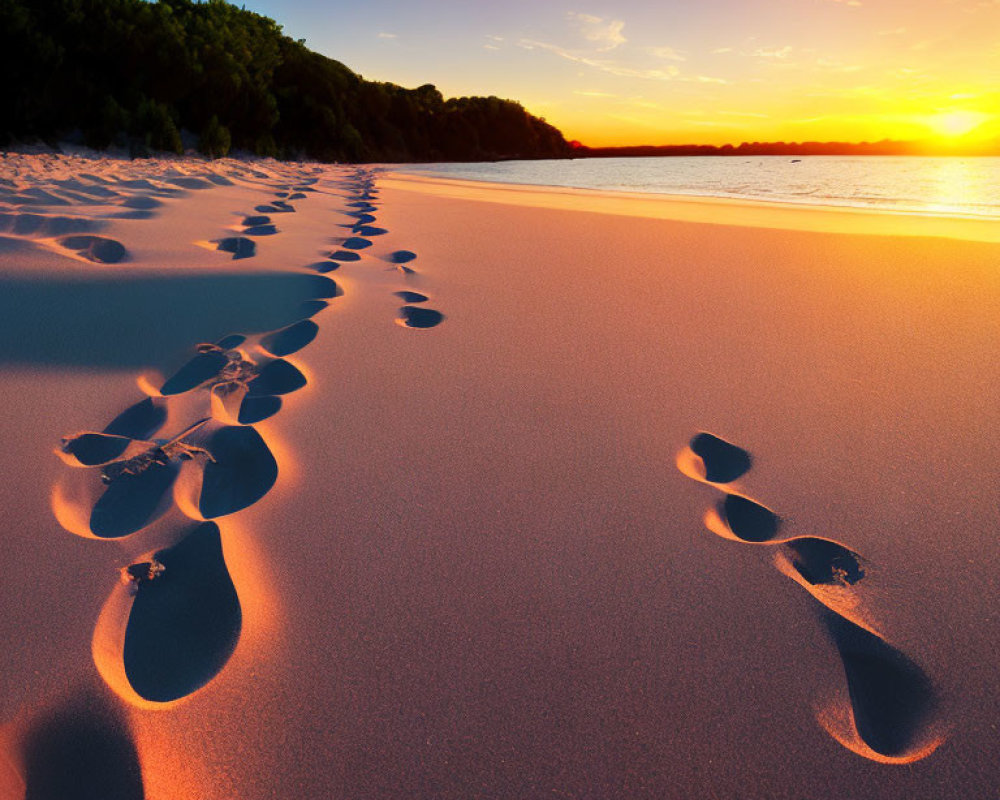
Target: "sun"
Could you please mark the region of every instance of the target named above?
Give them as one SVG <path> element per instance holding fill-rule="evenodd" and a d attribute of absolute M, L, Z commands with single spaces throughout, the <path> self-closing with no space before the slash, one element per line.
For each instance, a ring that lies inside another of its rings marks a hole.
<path fill-rule="evenodd" d="M 953 111 L 939 113 L 926 118 L 926 123 L 937 135 L 948 138 L 964 136 L 973 132 L 985 122 L 990 119 L 990 115 L 981 112 L 969 111 Z"/>

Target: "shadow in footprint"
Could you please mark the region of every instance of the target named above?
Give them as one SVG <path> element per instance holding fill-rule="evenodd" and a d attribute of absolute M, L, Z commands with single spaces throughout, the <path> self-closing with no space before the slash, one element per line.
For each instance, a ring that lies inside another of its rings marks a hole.
<path fill-rule="evenodd" d="M 281 409 L 282 401 L 280 397 L 266 395 L 262 396 L 248 396 L 243 399 L 238 416 L 238 421 L 245 425 L 251 425 L 273 416 Z"/>
<path fill-rule="evenodd" d="M 213 460 L 205 464 L 199 501 L 199 510 L 203 517 L 210 519 L 234 513 L 255 503 L 269 491 L 277 479 L 278 465 L 260 434 L 253 427 L 229 426 L 218 429 L 204 445 L 212 454 Z"/>
<path fill-rule="evenodd" d="M 329 303 L 322 300 L 308 300 L 301 303 L 298 309 L 298 316 L 301 318 L 308 318 L 313 316 L 323 310 L 329 307 Z"/>
<path fill-rule="evenodd" d="M 703 461 L 705 472 L 705 480 L 715 483 L 728 483 L 737 479 L 750 469 L 752 462 L 751 456 L 747 451 L 712 434 L 700 431 L 690 442 L 690 448 Z"/>
<path fill-rule="evenodd" d="M 119 538 L 136 532 L 155 519 L 164 508 L 169 490 L 178 474 L 178 466 L 173 463 L 157 463 L 149 466 L 139 473 L 122 475 L 111 482 L 96 503 L 90 515 L 89 527 L 92 533 L 99 538 Z"/>
<path fill-rule="evenodd" d="M 143 195 L 136 195 L 127 197 L 121 201 L 120 205 L 130 208 L 140 210 L 151 210 L 163 205 L 162 201 L 152 197 Z"/>
<path fill-rule="evenodd" d="M 427 296 L 417 292 L 409 291 L 398 291 L 393 294 L 408 304 L 425 302 L 429 299 Z"/>
<path fill-rule="evenodd" d="M 104 698 L 93 691 L 76 692 L 70 704 L 41 720 L 26 736 L 20 747 L 26 787 L 25 800 L 141 800 L 145 797 L 138 754 L 125 717 Z"/>
<path fill-rule="evenodd" d="M 343 292 L 335 281 L 329 277 L 307 275 L 303 278 L 309 281 L 309 293 L 312 299 L 330 299 L 342 296 Z"/>
<path fill-rule="evenodd" d="M 60 240 L 60 245 L 68 249 L 76 251 L 85 258 L 96 263 L 119 263 L 126 259 L 128 254 L 124 246 L 118 241 L 102 237 L 87 235 L 68 236 Z"/>
<path fill-rule="evenodd" d="M 276 359 L 263 366 L 254 380 L 249 383 L 249 396 L 258 397 L 268 395 L 282 395 L 296 391 L 307 384 L 307 379 L 294 365 L 282 359 Z"/>
<path fill-rule="evenodd" d="M 802 537 L 785 541 L 779 546 L 791 565 L 806 582 L 813 586 L 844 586 L 857 584 L 865 575 L 864 561 L 859 554 L 832 540 L 815 537 Z"/>
<path fill-rule="evenodd" d="M 359 237 L 350 237 L 344 241 L 342 246 L 350 250 L 359 250 L 367 248 L 371 246 L 372 242 L 366 239 Z"/>
<path fill-rule="evenodd" d="M 405 250 L 398 250 L 389 255 L 388 259 L 391 263 L 398 264 L 403 264 L 408 263 L 416 259 L 417 256 L 414 252 Z"/>
<path fill-rule="evenodd" d="M 769 541 L 776 536 L 781 523 L 780 517 L 768 508 L 750 499 L 734 494 L 728 494 L 718 505 L 718 512 L 732 534 L 743 541 L 758 543 Z"/>
<path fill-rule="evenodd" d="M 139 696 L 154 702 L 168 702 L 187 696 L 209 682 L 229 660 L 239 640 L 242 623 L 240 603 L 224 560 L 219 529 L 215 523 L 208 522 L 198 526 L 177 545 L 156 553 L 154 559 L 165 569 L 153 579 L 139 582 L 127 623 L 124 640 L 124 667 L 129 683 Z"/>
<path fill-rule="evenodd" d="M 355 227 L 353 232 L 365 237 L 377 236 L 387 234 L 388 230 L 383 228 L 364 225 Z"/>
<path fill-rule="evenodd" d="M 352 262 L 359 261 L 361 257 L 358 253 L 340 250 L 329 253 L 328 258 L 339 261 L 348 262 Z"/>
<path fill-rule="evenodd" d="M 321 261 L 308 265 L 307 268 L 312 269 L 319 273 L 324 274 L 337 270 L 341 265 L 340 263 L 333 261 Z"/>
<path fill-rule="evenodd" d="M 244 231 L 244 234 L 248 236 L 266 236 L 278 234 L 277 228 L 272 224 L 266 224 L 247 227 Z"/>
<path fill-rule="evenodd" d="M 218 347 L 224 350 L 230 350 L 238 347 L 245 342 L 247 337 L 241 334 L 231 334 L 217 341 L 216 343 Z"/>
<path fill-rule="evenodd" d="M 167 409 L 163 401 L 152 398 L 147 398 L 138 402 L 121 413 L 104 428 L 104 434 L 128 437 L 135 439 L 146 439 L 162 427 L 167 417 Z"/>
<path fill-rule="evenodd" d="M 251 240 L 244 237 L 227 237 L 216 241 L 217 246 L 217 250 L 233 254 L 233 260 L 254 257 L 256 250 L 256 243 Z"/>
<path fill-rule="evenodd" d="M 108 463 L 118 458 L 127 448 L 132 441 L 130 437 L 110 435 L 98 433 L 83 433 L 75 436 L 63 438 L 62 447 L 63 452 L 72 455 L 79 464 L 86 466 L 95 466 Z"/>
<path fill-rule="evenodd" d="M 936 694 L 928 677 L 912 660 L 882 639 L 835 614 L 826 612 L 823 619 L 843 662 L 854 725 L 861 740 L 878 755 L 896 759 L 926 755 L 928 751 L 928 727 L 937 708 Z"/>
<path fill-rule="evenodd" d="M 259 344 L 272 355 L 280 357 L 289 355 L 298 351 L 313 341 L 317 334 L 319 329 L 317 324 L 311 320 L 303 320 L 290 326 L 262 337 Z"/>
<path fill-rule="evenodd" d="M 217 376 L 229 361 L 224 352 L 212 351 L 204 353 L 200 353 L 189 361 L 176 373 L 163 384 L 160 390 L 163 395 L 174 395 L 186 392 Z"/>
<path fill-rule="evenodd" d="M 263 215 L 250 215 L 252 216 L 247 216 L 243 219 L 241 224 L 246 227 L 252 227 L 270 224 L 271 220 L 269 216 Z"/>
<path fill-rule="evenodd" d="M 444 315 L 436 310 L 407 305 L 400 308 L 401 317 L 396 321 L 404 327 L 425 329 L 434 327 L 443 321 Z"/>

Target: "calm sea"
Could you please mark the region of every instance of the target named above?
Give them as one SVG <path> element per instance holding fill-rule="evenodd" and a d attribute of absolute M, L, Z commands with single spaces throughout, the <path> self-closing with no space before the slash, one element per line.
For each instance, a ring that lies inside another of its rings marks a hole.
<path fill-rule="evenodd" d="M 491 163 L 406 165 L 398 171 L 480 181 L 646 193 L 734 198 L 799 204 L 855 207 L 944 216 L 970 216 L 1000 219 L 1000 157 L 841 157 L 827 156 L 781 157 L 733 157 L 668 157 L 517 161 Z"/>

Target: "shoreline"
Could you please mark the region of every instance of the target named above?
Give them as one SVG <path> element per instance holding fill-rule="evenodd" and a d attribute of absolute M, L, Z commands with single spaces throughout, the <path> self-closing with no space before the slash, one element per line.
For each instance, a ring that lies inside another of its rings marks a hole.
<path fill-rule="evenodd" d="M 377 165 L 382 169 L 381 180 L 388 186 L 409 191 L 421 191 L 443 197 L 554 209 L 578 210 L 622 216 L 747 227 L 832 233 L 918 237 L 937 237 L 987 243 L 1000 243 L 1000 220 L 963 216 L 943 216 L 927 213 L 871 209 L 847 206 L 819 205 L 707 196 L 658 194 L 555 186 L 545 186 L 414 175 L 392 169 L 392 165 Z"/>

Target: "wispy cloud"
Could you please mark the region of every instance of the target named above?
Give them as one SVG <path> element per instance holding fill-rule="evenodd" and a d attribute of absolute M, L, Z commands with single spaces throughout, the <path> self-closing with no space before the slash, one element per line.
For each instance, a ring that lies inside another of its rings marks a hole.
<path fill-rule="evenodd" d="M 588 97 L 601 98 L 614 98 L 618 95 L 611 93 L 596 91 L 590 91 L 574 90 L 572 93 L 576 95 Z"/>
<path fill-rule="evenodd" d="M 791 46 L 787 45 L 783 47 L 770 49 L 766 48 L 759 48 L 751 52 L 750 55 L 760 58 L 780 60 L 786 60 L 794 50 Z"/>
<path fill-rule="evenodd" d="M 723 54 L 730 53 L 734 52 L 734 48 L 730 47 L 720 47 L 712 50 L 711 53 L 714 54 Z"/>
<path fill-rule="evenodd" d="M 858 0 L 831 0 L 831 2 L 840 3 L 847 6 L 852 7 L 861 7 L 863 3 Z"/>
<path fill-rule="evenodd" d="M 679 69 L 674 66 L 669 66 L 663 69 L 638 69 L 621 65 L 614 61 L 589 57 L 573 52 L 554 44 L 532 40 L 523 39 L 517 44 L 524 49 L 539 49 L 547 51 L 569 61 L 587 66 L 616 76 L 668 81 L 676 79 L 679 75 Z"/>
<path fill-rule="evenodd" d="M 577 12 L 568 12 L 567 16 L 586 40 L 596 44 L 598 52 L 605 52 L 615 49 L 627 41 L 622 32 L 625 23 L 620 20 L 608 20 L 604 18 Z"/>
<path fill-rule="evenodd" d="M 380 32 L 377 34 L 377 38 L 384 39 L 394 39 L 398 38 L 398 35 L 394 33 Z"/>
<path fill-rule="evenodd" d="M 687 59 L 681 54 L 673 48 L 668 46 L 652 47 L 645 49 L 648 54 L 660 59 L 677 61 L 681 62 Z"/>

